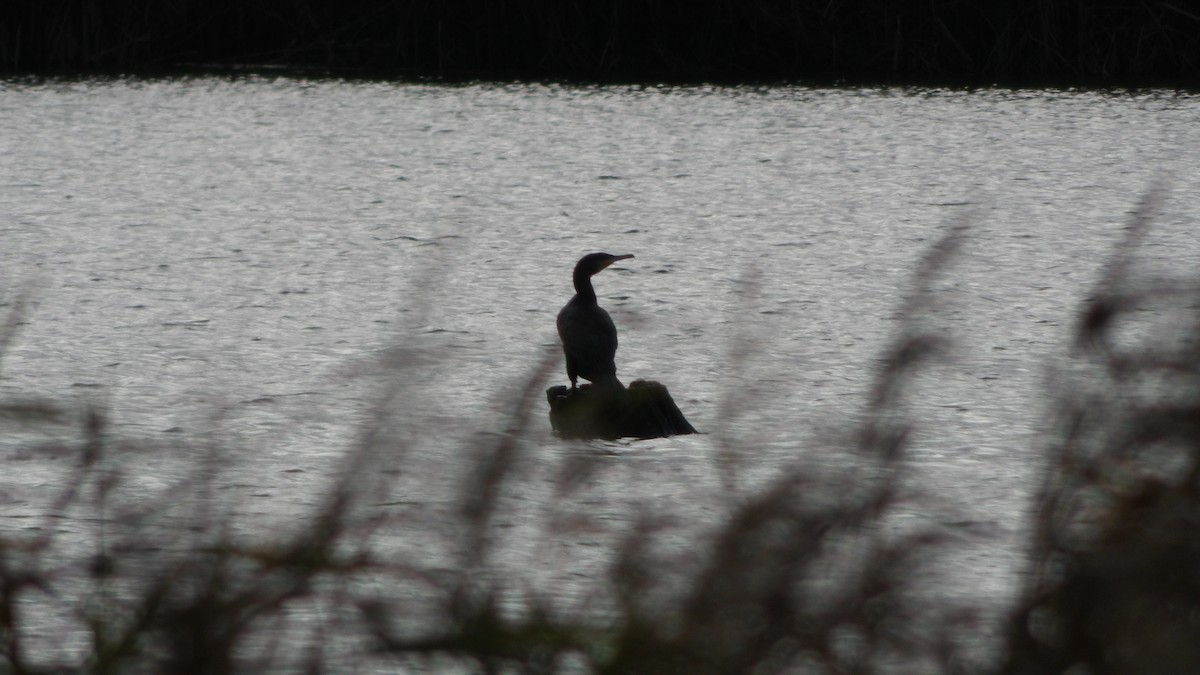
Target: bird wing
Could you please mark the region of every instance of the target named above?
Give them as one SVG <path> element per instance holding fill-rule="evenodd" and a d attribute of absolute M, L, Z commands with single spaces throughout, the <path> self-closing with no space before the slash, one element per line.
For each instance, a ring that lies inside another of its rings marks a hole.
<path fill-rule="evenodd" d="M 557 326 L 564 350 L 574 361 L 577 366 L 579 374 L 589 380 L 594 379 L 588 375 L 611 374 L 615 372 L 614 357 L 618 344 L 616 327 L 608 313 L 598 306 L 582 307 L 569 303 L 558 315 Z"/>

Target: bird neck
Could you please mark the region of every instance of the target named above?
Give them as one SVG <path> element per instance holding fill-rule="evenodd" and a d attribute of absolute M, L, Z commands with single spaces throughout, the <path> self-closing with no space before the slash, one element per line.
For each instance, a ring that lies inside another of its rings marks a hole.
<path fill-rule="evenodd" d="M 578 297 L 586 301 L 596 302 L 597 298 L 591 282 L 591 275 L 576 269 L 573 278 L 574 285 Z"/>

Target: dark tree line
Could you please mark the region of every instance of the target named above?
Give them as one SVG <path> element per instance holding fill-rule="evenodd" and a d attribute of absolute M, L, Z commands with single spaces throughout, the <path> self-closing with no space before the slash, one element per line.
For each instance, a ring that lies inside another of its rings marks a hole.
<path fill-rule="evenodd" d="M 7 0 L 0 8 L 0 67 L 9 72 L 86 71 L 225 66 L 245 64 L 362 71 L 387 75 L 685 81 L 705 80 L 841 79 L 865 81 L 942 80 L 970 83 L 1191 83 L 1200 69 L 1200 12 L 1170 0 L 344 0 L 335 3 L 311 0 Z"/>

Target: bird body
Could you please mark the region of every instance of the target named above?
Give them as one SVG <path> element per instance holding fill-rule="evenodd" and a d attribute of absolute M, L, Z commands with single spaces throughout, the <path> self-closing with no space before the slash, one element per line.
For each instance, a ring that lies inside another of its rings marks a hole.
<path fill-rule="evenodd" d="M 600 307 L 591 282 L 592 276 L 618 260 L 629 259 L 634 255 L 613 255 L 605 253 L 594 253 L 583 257 L 574 268 L 573 279 L 576 294 L 560 311 L 557 318 L 557 327 L 563 346 L 568 376 L 574 389 L 578 378 L 582 377 L 597 386 L 624 387 L 616 377 L 615 354 L 618 344 L 616 327 L 608 313 Z"/>

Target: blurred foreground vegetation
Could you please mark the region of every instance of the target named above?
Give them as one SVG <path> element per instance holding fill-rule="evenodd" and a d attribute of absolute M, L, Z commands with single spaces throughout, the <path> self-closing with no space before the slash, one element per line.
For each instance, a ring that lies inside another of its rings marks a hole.
<path fill-rule="evenodd" d="M 0 69 L 15 73 L 117 71 L 246 65 L 362 71 L 377 76 L 424 76 L 479 79 L 522 78 L 597 81 L 672 81 L 843 80 L 853 82 L 937 82 L 967 84 L 1173 84 L 1194 87 L 1200 68 L 1200 11 L 1187 3 L 1170 0 L 913 0 L 907 3 L 890 0 L 510 0 L 343 0 L 337 3 L 312 0 L 9 0 L 0 4 Z"/>
<path fill-rule="evenodd" d="M 403 434 L 382 433 L 409 395 L 400 361 L 392 385 L 380 394 L 378 426 L 365 429 L 311 513 L 297 514 L 290 529 L 268 529 L 239 517 L 217 490 L 224 462 L 220 449 L 195 439 L 190 473 L 148 500 L 130 486 L 140 468 L 134 447 L 109 429 L 101 412 L 17 399 L 4 401 L 0 423 L 7 432 L 47 426 L 63 440 L 54 449 L 68 463 L 39 521 L 19 530 L 8 523 L 0 533 L 0 673 L 464 672 L 469 673 L 1031 673 L 1153 674 L 1200 672 L 1195 620 L 1200 607 L 1200 280 L 1144 274 L 1136 257 L 1160 196 L 1152 191 L 1129 221 L 1128 234 L 1079 316 L 1074 351 L 1062 359 L 1055 425 L 1044 440 L 1045 478 L 1029 534 L 1029 568 L 997 652 L 986 661 L 968 655 L 968 640 L 983 630 L 969 616 L 929 598 L 927 566 L 944 542 L 935 532 L 894 519 L 908 489 L 906 453 L 914 424 L 902 414 L 910 382 L 945 346 L 923 321 L 937 306 L 936 282 L 947 275 L 965 228 L 954 226 L 921 262 L 856 433 L 825 448 L 797 449 L 846 460 L 816 467 L 800 462 L 757 490 L 730 490 L 727 505 L 706 527 L 667 535 L 652 512 L 630 526 L 604 560 L 587 603 L 564 603 L 533 569 L 516 576 L 498 552 L 508 537 L 558 537 L 554 529 L 532 533 L 502 526 L 521 472 L 548 460 L 525 453 L 528 427 L 546 424 L 540 395 L 554 360 L 547 360 L 514 397 L 506 428 L 461 449 L 468 470 L 452 494 L 452 518 L 425 539 L 390 541 L 405 526 L 374 501 L 393 475 L 379 466 L 407 455 Z M 716 433 L 717 463 L 732 477 L 740 454 Z M 553 498 L 570 503 L 579 467 L 566 467 Z M 12 302 L 0 345 L 15 339 L 21 303 Z"/>

